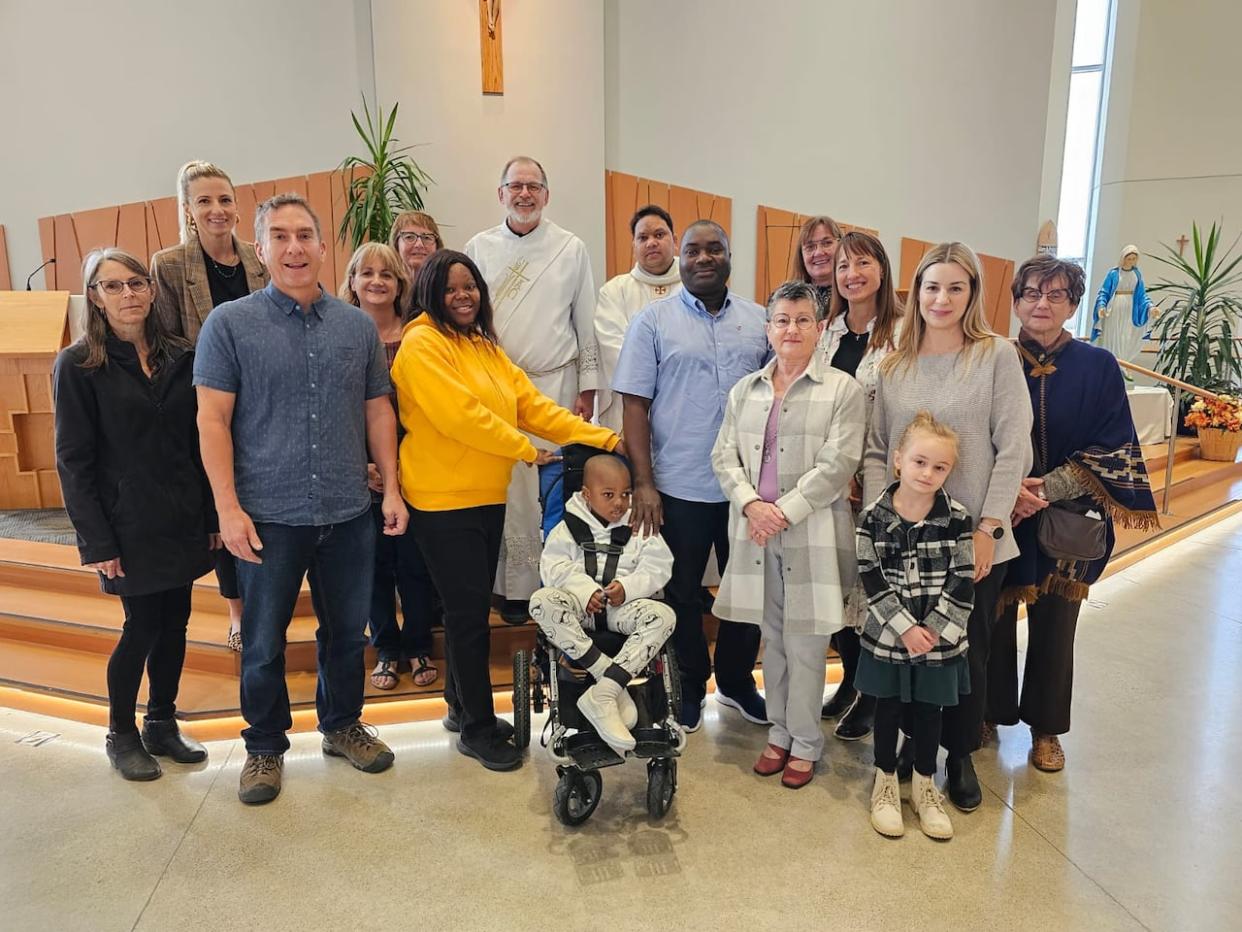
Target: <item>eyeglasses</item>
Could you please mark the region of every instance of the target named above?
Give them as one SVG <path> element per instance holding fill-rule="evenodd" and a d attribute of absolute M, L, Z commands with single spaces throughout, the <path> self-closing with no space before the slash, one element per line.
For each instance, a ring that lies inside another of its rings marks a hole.
<path fill-rule="evenodd" d="M 817 321 L 812 316 L 800 316 L 796 318 L 792 318 L 786 315 L 777 315 L 769 320 L 770 326 L 777 330 L 784 330 L 789 328 L 791 324 L 795 325 L 798 330 L 805 331 L 814 327 Z"/>
<path fill-rule="evenodd" d="M 524 190 L 534 194 L 538 194 L 547 189 L 545 184 L 538 182 L 507 182 L 502 186 L 511 194 L 521 194 Z"/>
<path fill-rule="evenodd" d="M 1069 291 L 1066 289 L 1054 289 L 1044 292 L 1034 288 L 1026 288 L 1021 291 L 1021 297 L 1024 302 L 1032 304 L 1038 303 L 1041 297 L 1046 298 L 1050 304 L 1059 305 L 1066 303 L 1069 298 Z"/>
<path fill-rule="evenodd" d="M 127 287 L 134 294 L 144 294 L 149 291 L 151 284 L 149 279 L 141 277 L 135 277 L 125 281 L 115 280 L 102 280 L 92 283 L 89 287 L 98 289 L 111 296 L 117 296 L 122 294 Z"/>
<path fill-rule="evenodd" d="M 410 244 L 417 242 L 429 246 L 437 246 L 437 236 L 432 233 L 418 233 L 410 231 L 406 231 L 398 234 L 397 239 L 398 243 L 405 244 Z"/>
<path fill-rule="evenodd" d="M 831 250 L 837 242 L 834 238 L 829 237 L 819 240 L 805 242 L 801 247 L 803 252 L 812 253 L 818 249 Z"/>

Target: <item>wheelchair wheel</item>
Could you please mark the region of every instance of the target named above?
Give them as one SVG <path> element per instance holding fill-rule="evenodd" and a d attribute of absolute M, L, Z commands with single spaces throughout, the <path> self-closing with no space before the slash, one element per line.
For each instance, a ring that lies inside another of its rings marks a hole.
<path fill-rule="evenodd" d="M 519 650 L 514 654 L 513 665 L 513 703 L 514 725 L 514 742 L 517 749 L 522 750 L 528 747 L 530 742 L 531 699 L 531 657 L 527 650 Z"/>
<path fill-rule="evenodd" d="M 679 666 L 674 648 L 671 643 L 666 643 L 664 647 L 665 657 L 665 665 L 668 672 L 671 692 L 668 697 L 669 703 L 674 717 L 680 716 L 681 712 L 682 690 Z"/>
<path fill-rule="evenodd" d="M 592 815 L 599 803 L 602 793 L 602 778 L 597 771 L 582 771 L 575 767 L 562 769 L 554 794 L 554 813 L 561 824 L 570 827 L 581 825 Z"/>
<path fill-rule="evenodd" d="M 647 808 L 649 817 L 654 820 L 662 819 L 669 810 L 676 791 L 676 760 L 671 758 L 656 758 L 648 762 Z"/>

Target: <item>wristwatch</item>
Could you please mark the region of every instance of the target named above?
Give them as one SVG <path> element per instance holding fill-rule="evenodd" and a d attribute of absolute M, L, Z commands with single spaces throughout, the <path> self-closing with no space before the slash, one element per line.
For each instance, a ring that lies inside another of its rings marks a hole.
<path fill-rule="evenodd" d="M 995 540 L 1001 540 L 1004 535 L 1004 529 L 1000 524 L 990 527 L 984 526 L 981 522 L 978 528 L 978 530 L 990 535 Z"/>

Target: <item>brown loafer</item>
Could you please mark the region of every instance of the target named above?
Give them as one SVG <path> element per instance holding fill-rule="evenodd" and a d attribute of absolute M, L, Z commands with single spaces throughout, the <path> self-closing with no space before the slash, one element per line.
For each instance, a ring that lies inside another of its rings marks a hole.
<path fill-rule="evenodd" d="M 762 753 L 757 760 L 753 768 L 754 772 L 761 776 L 771 776 L 783 771 L 789 756 L 788 750 L 780 748 L 774 745 L 768 744 L 767 748 L 778 753 L 778 757 L 774 758 Z"/>
<path fill-rule="evenodd" d="M 798 789 L 808 784 L 814 777 L 814 765 L 808 770 L 798 770 L 786 765 L 783 771 L 781 782 L 783 786 L 792 789 Z M 789 763 L 803 760 L 793 756 L 789 756 Z"/>
<path fill-rule="evenodd" d="M 1056 735 L 1044 735 L 1032 732 L 1033 745 L 1031 752 L 1031 761 L 1034 767 L 1043 772 L 1059 772 L 1065 767 L 1065 754 Z"/>

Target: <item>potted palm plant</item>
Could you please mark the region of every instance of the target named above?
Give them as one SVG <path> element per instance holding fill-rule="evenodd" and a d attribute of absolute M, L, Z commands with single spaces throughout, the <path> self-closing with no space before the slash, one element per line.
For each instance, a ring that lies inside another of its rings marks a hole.
<path fill-rule="evenodd" d="M 414 146 L 397 146 L 398 140 L 393 134 L 399 104 L 395 104 L 387 115 L 380 106 L 373 118 L 364 95 L 363 102 L 364 116 L 362 120 L 351 110 L 351 116 L 355 128 L 366 149 L 366 156 L 347 156 L 338 168 L 346 174 L 346 193 L 347 207 L 338 231 L 339 242 L 355 249 L 365 241 L 386 242 L 394 219 L 402 210 L 424 210 L 423 194 L 433 181 L 407 153 Z"/>
<path fill-rule="evenodd" d="M 1242 256 L 1232 256 L 1235 243 L 1222 253 L 1220 246 L 1221 229 L 1214 222 L 1204 242 L 1197 224 L 1193 225 L 1194 256 L 1186 258 L 1167 244 L 1162 244 L 1167 255 L 1152 257 L 1182 274 L 1179 281 L 1165 279 L 1151 286 L 1149 292 L 1172 300 L 1162 305 L 1153 333 L 1160 345 L 1156 367 L 1161 373 L 1214 392 L 1231 392 L 1242 380 L 1242 364 L 1234 337 L 1242 307 L 1242 298 L 1236 290 L 1242 276 L 1238 268 Z"/>

